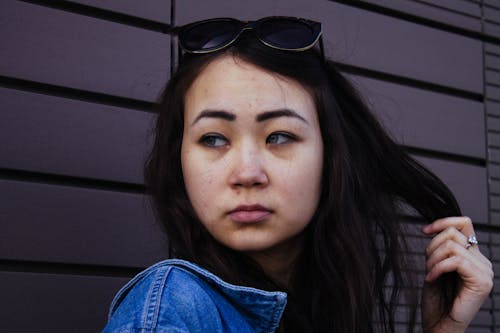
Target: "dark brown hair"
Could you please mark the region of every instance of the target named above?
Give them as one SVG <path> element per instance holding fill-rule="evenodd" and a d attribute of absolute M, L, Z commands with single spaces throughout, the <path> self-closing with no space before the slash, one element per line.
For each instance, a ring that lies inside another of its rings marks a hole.
<path fill-rule="evenodd" d="M 280 51 L 264 46 L 249 33 L 245 33 L 231 47 L 219 52 L 202 55 L 185 55 L 166 87 L 159 103 L 155 142 L 145 168 L 146 183 L 158 217 L 167 233 L 173 256 L 194 262 L 217 274 L 229 282 L 268 290 L 279 289 L 288 291 L 288 304 L 279 328 L 288 332 L 395 332 L 395 308 L 402 295 L 403 287 L 410 288 L 410 331 L 414 322 L 417 303 L 413 274 L 405 257 L 406 248 L 398 207 L 401 202 L 412 207 L 428 222 L 446 216 L 461 215 L 457 202 L 451 192 L 436 176 L 405 153 L 387 134 L 369 110 L 353 87 L 339 72 L 331 61 L 325 61 L 315 49 L 301 52 Z M 324 160 L 320 201 L 314 216 L 305 231 L 305 247 L 295 265 L 290 285 L 286 288 L 278 285 L 265 274 L 258 264 L 245 255 L 222 245 L 211 236 L 199 221 L 187 196 L 182 173 L 180 158 L 183 130 L 184 95 L 192 83 L 210 61 L 225 54 L 240 58 L 265 70 L 297 81 L 310 92 L 314 100 L 319 119 L 324 147 Z M 457 286 L 457 275 L 449 274 L 442 279 L 443 287 L 442 307 L 444 315 L 450 309 Z M 393 284 L 387 293 L 386 284 Z"/>

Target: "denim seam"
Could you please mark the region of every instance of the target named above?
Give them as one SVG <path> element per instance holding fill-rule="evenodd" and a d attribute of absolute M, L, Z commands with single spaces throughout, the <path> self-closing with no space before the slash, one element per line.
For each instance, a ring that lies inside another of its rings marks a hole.
<path fill-rule="evenodd" d="M 108 315 L 108 321 L 110 320 L 113 314 L 127 293 L 131 290 L 134 285 L 140 281 L 143 277 L 147 275 L 150 271 L 149 269 L 143 271 L 138 274 L 124 286 L 121 288 L 112 301 Z"/>
<path fill-rule="evenodd" d="M 272 332 L 272 328 L 278 325 L 286 304 L 286 293 L 282 292 L 271 292 L 244 286 L 233 285 L 224 281 L 212 273 L 192 263 L 183 260 L 175 259 L 168 259 L 157 263 L 140 273 L 122 288 L 115 297 L 112 303 L 109 316 L 111 316 L 130 290 L 142 279 L 149 275 L 152 280 L 144 306 L 142 316 L 142 328 L 140 333 L 153 332 L 158 324 L 158 319 L 160 315 L 161 305 L 161 299 L 169 273 L 173 268 L 177 268 L 193 275 L 197 278 L 211 285 L 225 294 L 229 290 L 231 295 L 235 292 L 250 292 L 250 299 L 254 298 L 255 294 L 268 298 L 263 304 L 270 303 L 274 304 L 273 309 L 269 309 L 267 323 L 262 322 L 258 332 Z"/>
<path fill-rule="evenodd" d="M 272 315 L 272 319 L 268 323 L 267 332 L 274 332 L 284 311 L 286 304 L 286 300 L 284 306 L 281 306 L 282 301 L 278 299 L 276 299 L 276 301 Z"/>
<path fill-rule="evenodd" d="M 141 332 L 146 332 L 146 330 L 152 330 L 156 326 L 157 322 L 160 305 L 159 299 L 161 299 L 161 296 L 165 282 L 169 272 L 171 271 L 171 267 L 164 267 L 156 272 L 153 282 L 151 285 L 146 302 L 146 307 L 144 312 L 142 321 L 143 323 L 143 328 Z"/>
<path fill-rule="evenodd" d="M 226 282 L 219 277 L 212 273 L 204 269 L 202 269 L 194 264 L 183 260 L 177 259 L 169 259 L 159 264 L 169 265 L 168 264 L 172 265 L 189 270 L 189 271 L 193 271 L 195 275 L 200 275 L 214 283 L 222 287 L 227 288 L 233 291 L 244 291 L 249 292 L 252 294 L 256 294 L 267 297 L 271 297 L 274 303 L 277 298 L 277 295 L 282 295 L 286 297 L 286 292 L 273 291 L 271 292 L 263 290 L 250 287 L 235 285 Z"/>

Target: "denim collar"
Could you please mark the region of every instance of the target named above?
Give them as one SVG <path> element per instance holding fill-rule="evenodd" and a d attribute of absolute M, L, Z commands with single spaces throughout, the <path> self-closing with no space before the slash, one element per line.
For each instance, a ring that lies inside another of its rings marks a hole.
<path fill-rule="evenodd" d="M 242 316 L 255 327 L 259 327 L 265 330 L 274 331 L 278 326 L 286 305 L 287 297 L 286 293 L 277 291 L 273 292 L 227 283 L 217 276 L 201 267 L 193 263 L 184 260 L 176 259 L 169 259 L 157 263 L 138 274 L 121 289 L 116 296 L 113 301 L 110 308 L 109 319 L 111 317 L 126 294 L 138 281 L 152 272 L 170 266 L 172 266 L 189 272 L 206 282 L 232 303 L 238 307 Z"/>

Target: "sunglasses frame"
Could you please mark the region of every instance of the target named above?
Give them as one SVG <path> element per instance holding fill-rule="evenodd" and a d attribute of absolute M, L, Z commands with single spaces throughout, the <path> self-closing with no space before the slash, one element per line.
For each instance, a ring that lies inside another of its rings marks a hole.
<path fill-rule="evenodd" d="M 260 42 L 269 47 L 280 50 L 289 51 L 294 51 L 298 52 L 307 50 L 311 48 L 319 41 L 320 50 L 324 59 L 324 54 L 321 23 L 303 18 L 284 16 L 269 16 L 253 21 L 243 21 L 232 18 L 215 18 L 198 21 L 187 24 L 183 26 L 173 28 L 170 32 L 178 36 L 179 41 L 178 43 L 180 48 L 188 53 L 201 54 L 216 52 L 228 47 L 236 41 L 245 30 L 254 30 L 256 36 Z M 285 20 L 296 21 L 307 25 L 315 32 L 316 36 L 312 42 L 305 46 L 300 48 L 286 48 L 275 45 L 266 41 L 260 36 L 259 31 L 260 25 L 271 20 Z M 213 22 L 230 22 L 237 23 L 241 26 L 239 31 L 231 40 L 216 47 L 204 50 L 191 50 L 184 47 L 183 39 L 185 39 L 185 34 L 194 27 Z"/>

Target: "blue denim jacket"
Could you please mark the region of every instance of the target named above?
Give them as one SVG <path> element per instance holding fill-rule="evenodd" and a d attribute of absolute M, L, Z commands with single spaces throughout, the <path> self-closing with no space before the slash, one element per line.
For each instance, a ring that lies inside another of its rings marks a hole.
<path fill-rule="evenodd" d="M 111 305 L 108 322 L 101 333 L 158 333 L 173 332 L 177 333 L 194 332 L 232 332 L 236 333 L 255 332 L 274 332 L 278 326 L 286 304 L 286 293 L 280 292 L 270 292 L 252 288 L 234 285 L 225 282 L 215 275 L 192 263 L 176 259 L 170 259 L 157 263 L 140 273 L 121 289 L 115 297 Z"/>

